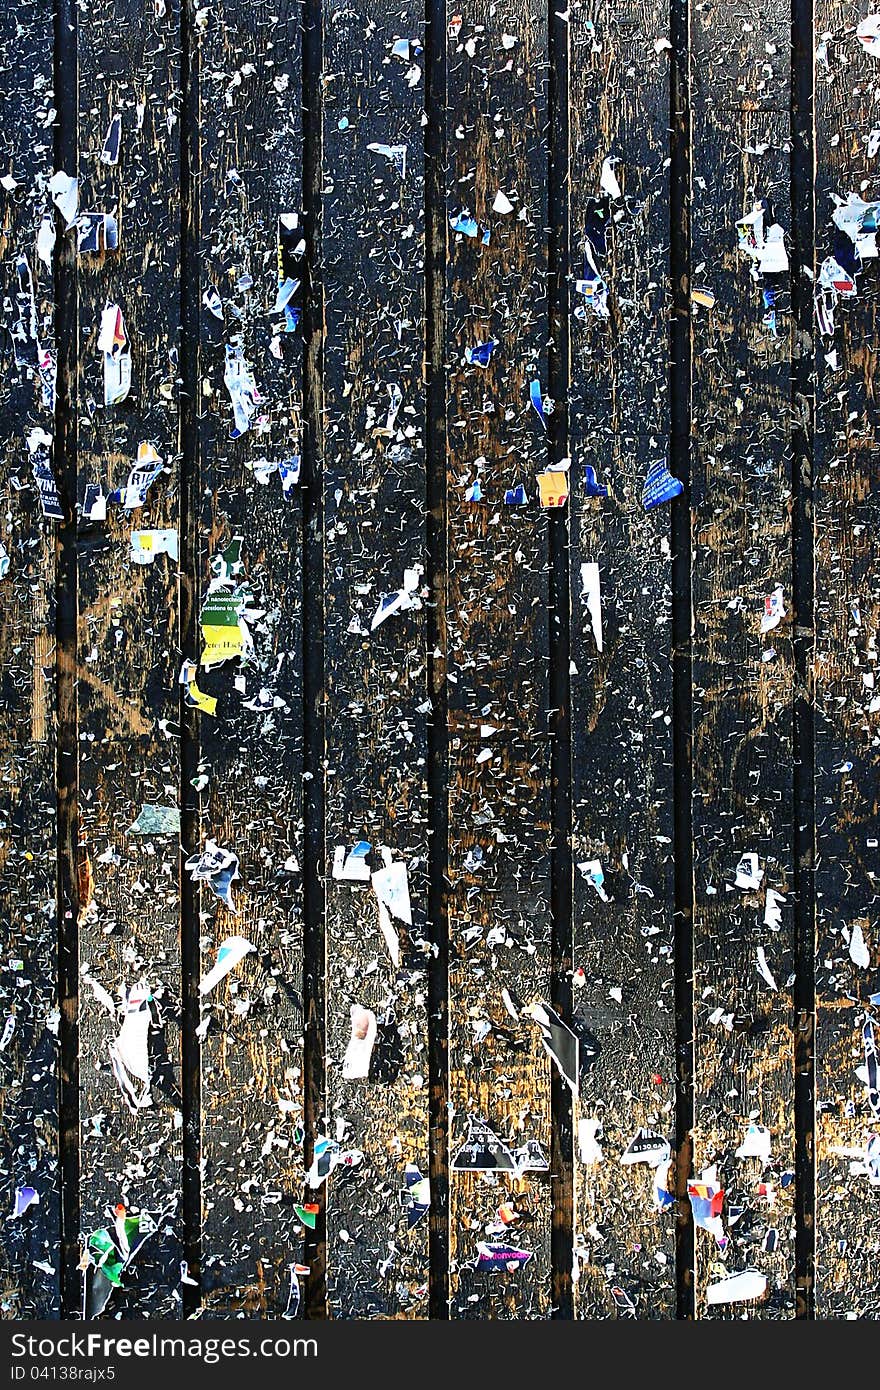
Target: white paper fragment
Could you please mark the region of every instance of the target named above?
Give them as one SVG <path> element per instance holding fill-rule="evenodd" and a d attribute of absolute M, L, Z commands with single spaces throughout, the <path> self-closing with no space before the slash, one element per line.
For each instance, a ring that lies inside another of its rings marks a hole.
<path fill-rule="evenodd" d="M 343 1078 L 348 1080 L 369 1078 L 370 1060 L 377 1033 L 377 1021 L 375 1013 L 359 1004 L 353 1004 L 350 1009 L 351 1019 L 351 1036 L 346 1051 L 342 1067 Z"/>
<path fill-rule="evenodd" d="M 421 600 L 418 594 L 419 577 L 422 571 L 420 566 L 404 570 L 404 579 L 402 588 L 382 596 L 371 623 L 370 632 L 374 631 L 389 617 L 398 612 L 421 609 Z"/>
<path fill-rule="evenodd" d="M 869 969 L 871 962 L 870 953 L 867 946 L 861 925 L 857 921 L 851 930 L 849 945 L 849 956 L 853 963 L 861 969 Z"/>
<path fill-rule="evenodd" d="M 735 885 L 745 891 L 753 891 L 759 889 L 765 873 L 761 868 L 758 854 L 749 852 L 742 855 L 737 865 L 735 876 Z"/>
<path fill-rule="evenodd" d="M 715 1305 L 760 1299 L 767 1290 L 767 1280 L 765 1275 L 756 1270 L 747 1270 L 706 1286 L 706 1300 L 709 1305 Z"/>
<path fill-rule="evenodd" d="M 606 157 L 603 161 L 600 177 L 600 187 L 611 199 L 621 199 L 622 193 L 614 168 L 619 161 L 616 157 Z"/>
<path fill-rule="evenodd" d="M 771 594 L 764 599 L 764 612 L 761 618 L 760 627 L 760 632 L 764 634 L 776 628 L 785 615 L 784 598 L 784 593 L 781 586 L 776 586 Z"/>
<path fill-rule="evenodd" d="M 118 1037 L 108 1045 L 113 1071 L 127 1105 L 134 1111 L 150 1104 L 148 1037 L 151 1021 L 149 1004 L 151 997 L 149 989 L 140 985 L 127 990 L 123 1006 L 124 1013 L 122 1026 Z M 140 1092 L 134 1082 L 141 1082 Z"/>
<path fill-rule="evenodd" d="M 783 894 L 769 886 L 766 891 L 764 919 L 764 924 L 774 931 L 779 930 L 782 924 L 782 907 L 786 900 Z"/>
<path fill-rule="evenodd" d="M 344 845 L 335 845 L 332 872 L 333 879 L 338 881 L 361 882 L 370 882 L 370 869 L 367 860 L 371 847 L 369 842 L 359 840 L 348 853 Z"/>
<path fill-rule="evenodd" d="M 778 985 L 768 964 L 763 946 L 757 947 L 757 969 L 768 985 L 774 991 L 778 991 Z"/>
<path fill-rule="evenodd" d="M 130 557 L 133 563 L 140 565 L 152 564 L 158 554 L 167 554 L 171 560 L 178 560 L 178 533 L 176 529 L 161 529 L 157 530 L 140 530 L 132 532 L 130 539 Z"/>
<path fill-rule="evenodd" d="M 405 862 L 401 860 L 389 864 L 372 874 L 372 886 L 378 900 L 394 917 L 408 925 L 412 925 L 411 903 L 409 894 L 407 870 Z"/>
<path fill-rule="evenodd" d="M 407 145 L 401 144 L 392 146 L 384 143 L 371 143 L 366 147 L 369 151 L 377 153 L 385 157 L 389 162 L 393 164 L 401 179 L 406 178 Z"/>
<path fill-rule="evenodd" d="M 867 53 L 874 57 L 880 58 L 880 14 L 870 14 L 863 19 L 856 28 L 856 37 Z"/>
<path fill-rule="evenodd" d="M 199 990 L 202 995 L 207 994 L 239 964 L 247 954 L 255 951 L 256 947 L 244 937 L 232 936 L 225 939 L 220 945 L 214 967 L 200 980 Z"/>
<path fill-rule="evenodd" d="M 598 1139 L 602 1129 L 601 1121 L 592 1117 L 583 1117 L 578 1119 L 577 1130 L 578 1156 L 581 1163 L 585 1166 L 597 1166 L 604 1162 L 604 1154 Z"/>
<path fill-rule="evenodd" d="M 749 1123 L 743 1141 L 736 1150 L 736 1156 L 740 1158 L 755 1157 L 760 1158 L 765 1164 L 770 1162 L 771 1155 L 772 1137 L 769 1129 L 757 1123 Z"/>
<path fill-rule="evenodd" d="M 77 179 L 68 175 L 63 171 L 57 171 L 52 177 L 49 183 L 49 189 L 52 200 L 65 223 L 66 228 L 70 229 L 74 224 L 77 216 L 79 192 Z"/>
<path fill-rule="evenodd" d="M 599 565 L 595 562 L 583 562 L 581 567 L 582 597 L 586 602 L 591 621 L 593 634 L 599 653 L 603 650 L 600 580 Z"/>
<path fill-rule="evenodd" d="M 514 212 L 514 205 L 500 188 L 496 193 L 492 208 L 493 211 L 500 214 L 508 214 Z"/>
<path fill-rule="evenodd" d="M 52 269 L 52 260 L 56 239 L 55 226 L 51 216 L 47 214 L 42 218 L 38 229 L 36 241 L 36 250 L 38 258 L 46 265 L 47 269 Z"/>
<path fill-rule="evenodd" d="M 603 901 L 608 902 L 608 896 L 604 888 L 604 872 L 600 859 L 578 862 L 577 867 L 582 876 L 594 887 Z"/>

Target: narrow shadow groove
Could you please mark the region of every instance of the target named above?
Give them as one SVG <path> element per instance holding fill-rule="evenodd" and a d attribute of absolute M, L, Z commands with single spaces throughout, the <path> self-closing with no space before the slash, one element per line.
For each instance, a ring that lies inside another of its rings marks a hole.
<path fill-rule="evenodd" d="M 551 807 L 552 841 L 551 861 L 552 975 L 553 1007 L 567 1021 L 572 1016 L 572 781 L 569 664 L 571 635 L 569 529 L 576 521 L 572 499 L 567 507 L 549 518 L 549 689 L 551 745 Z M 558 17 L 552 0 L 548 12 L 549 59 L 548 280 L 550 330 L 549 371 L 550 394 L 558 406 L 551 417 L 551 445 L 556 458 L 568 457 L 569 312 L 568 308 L 569 214 L 569 153 L 568 22 Z M 573 1106 L 571 1092 L 554 1067 L 551 1080 L 552 1142 L 552 1221 L 551 1250 L 554 1318 L 569 1320 L 574 1316 L 572 1276 L 574 1207 Z"/>
<path fill-rule="evenodd" d="M 303 215 L 307 246 L 303 278 L 304 383 L 302 584 L 304 825 L 303 850 L 304 1009 L 305 1013 L 304 1072 L 305 1164 L 310 1166 L 315 1136 L 323 1125 L 325 1102 L 325 952 L 323 875 L 325 860 L 324 829 L 324 796 L 325 748 L 323 672 L 324 568 L 321 370 L 324 327 L 324 299 L 321 272 L 322 104 L 321 99 L 322 17 L 320 0 L 305 0 L 303 11 L 302 73 L 303 109 Z M 325 1187 L 306 1198 L 320 1206 L 314 1231 L 306 1231 L 305 1262 L 310 1268 L 305 1313 L 311 1320 L 327 1317 L 326 1286 Z"/>
<path fill-rule="evenodd" d="M 78 329 L 78 309 L 74 239 L 68 236 L 57 238 L 54 273 L 57 374 L 53 462 L 65 518 L 57 527 L 55 545 L 56 591 L 57 805 L 57 905 L 60 1018 L 60 1061 L 61 1313 L 66 1318 L 82 1316 L 81 1281 L 78 1272 L 80 1216 L 78 1018 L 78 764 L 76 672 L 77 616 L 77 546 L 76 527 L 77 435 L 75 399 Z M 78 76 L 75 0 L 57 0 L 54 16 L 54 95 L 57 114 L 54 136 L 55 168 L 75 172 L 78 164 L 77 123 Z"/>
<path fill-rule="evenodd" d="M 444 0 L 427 0 L 425 54 L 427 128 L 425 132 L 426 179 L 425 184 L 426 287 L 425 292 L 427 574 L 431 595 L 428 616 L 429 689 L 432 705 L 428 734 L 429 859 L 428 918 L 433 954 L 429 974 L 429 1129 L 431 1202 L 429 1237 L 429 1318 L 440 1321 L 449 1317 L 448 1140 L 448 742 L 446 684 L 446 626 L 445 613 L 447 562 L 444 317 L 446 237 L 444 148 L 446 99 L 446 29 Z"/>
<path fill-rule="evenodd" d="M 691 138 L 690 97 L 690 10 L 688 0 L 673 0 L 670 10 L 671 69 L 670 264 L 672 311 L 670 330 L 670 469 L 684 484 L 684 493 L 672 503 L 674 848 L 676 1065 L 676 1190 L 678 1214 L 676 1240 L 677 1318 L 689 1319 L 694 1317 L 694 1230 L 687 1188 L 692 1159 L 694 1055 L 693 1050 L 693 918 L 692 737 L 692 637 L 690 467 L 691 398 L 690 249 Z"/>
<path fill-rule="evenodd" d="M 180 413 L 180 538 L 179 601 L 180 643 L 183 654 L 191 657 L 197 649 L 196 615 L 199 602 L 199 474 L 198 397 L 200 328 L 199 275 L 199 50 L 193 23 L 192 0 L 182 0 L 181 9 L 181 277 L 179 389 Z M 182 1244 L 191 1275 L 201 1271 L 201 1086 L 200 1047 L 196 1031 L 199 1023 L 199 942 L 198 887 L 183 870 L 183 859 L 197 849 L 200 829 L 199 798 L 193 786 L 201 756 L 197 712 L 187 706 L 181 686 L 180 716 L 181 736 L 180 754 L 181 860 L 179 871 L 181 914 L 182 1017 L 181 1052 L 183 1109 Z M 200 1289 L 184 1283 L 182 1287 L 184 1316 L 191 1316 L 200 1304 Z"/>
<path fill-rule="evenodd" d="M 815 1021 L 815 955 L 814 848 L 815 840 L 813 691 L 811 677 L 814 640 L 814 531 L 812 490 L 815 407 L 815 374 L 812 282 L 802 274 L 791 275 L 793 334 L 791 390 L 792 426 L 792 507 L 794 654 L 797 687 L 793 715 L 794 789 L 793 882 L 796 970 L 794 993 L 795 1023 L 795 1119 L 796 1217 L 795 1258 L 798 1319 L 814 1317 L 814 1257 L 815 1171 L 814 1148 L 815 1091 L 814 1029 Z M 815 170 L 813 47 L 813 0 L 792 0 L 792 266 L 812 266 L 815 240 L 814 174 Z"/>

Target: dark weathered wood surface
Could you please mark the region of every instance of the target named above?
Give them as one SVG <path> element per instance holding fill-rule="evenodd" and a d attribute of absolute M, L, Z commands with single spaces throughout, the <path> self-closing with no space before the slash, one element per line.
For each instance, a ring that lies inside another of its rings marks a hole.
<path fill-rule="evenodd" d="M 534 0 L 482 0 L 462 14 L 443 4 L 161 0 L 10 0 L 0 15 L 0 270 L 4 332 L 0 348 L 0 735 L 0 1315 L 82 1317 L 81 1244 L 124 1206 L 157 1222 L 104 1317 L 464 1319 L 880 1317 L 875 1263 L 880 1102 L 864 1048 L 878 1012 L 877 846 L 877 261 L 866 242 L 855 289 L 819 332 L 809 302 L 827 256 L 854 263 L 852 240 L 831 222 L 836 198 L 878 196 L 877 61 L 856 37 L 866 6 L 839 0 L 787 6 L 616 0 L 556 10 Z M 203 669 L 202 605 L 236 589 L 245 609 L 242 654 Z M 79 176 L 79 212 L 116 218 L 119 247 L 91 250 L 51 205 L 49 178 L 60 169 Z M 372 882 L 333 876 L 358 841 L 370 842 L 368 872 L 404 868 L 413 918 L 383 920 Z M 766 226 L 780 224 L 791 268 L 754 277 L 735 225 L 763 199 Z M 580 1038 L 579 1094 L 570 1100 L 530 1013 L 553 1005 Z M 133 366 L 126 398 L 105 406 L 101 317 L 118 304 Z M 87 489 L 124 489 L 142 443 L 164 460 L 142 503 L 86 516 Z M 35 428 L 54 435 L 61 519 L 44 518 L 26 441 Z M 129 993 L 142 989 L 148 1072 L 125 1083 L 118 1047 Z M 211 840 L 238 858 L 232 907 L 184 867 Z M 512 1172 L 465 1171 L 455 1158 L 479 1123 L 519 1158 Z M 686 1187 L 705 1171 L 725 1194 L 719 1226 L 695 1231 Z M 378 1028 L 367 1075 L 349 1075 L 352 1005 L 372 1011 Z M 641 494 L 649 468 L 665 460 L 681 473 L 685 495 L 646 513 Z M 768 1279 L 760 1299 L 716 1305 L 713 1285 L 746 1270 Z M 198 988 L 228 938 L 244 937 L 248 953 L 208 991 Z M 175 533 L 179 551 L 134 563 L 132 532 Z M 432 1208 L 410 1227 L 406 1167 L 432 1179 Z M 565 507 L 543 510 L 536 475 L 552 466 L 571 492 Z M 338 1145 L 342 1162 L 315 1186 L 307 1169 L 320 1138 Z M 55 407 L 37 376 L 39 351 L 56 348 L 60 373 Z M 640 1128 L 657 1135 L 656 1163 L 623 1161 Z M 603 279 L 608 314 L 592 312 L 581 280 Z M 145 807 L 164 808 L 165 831 L 131 829 Z M 372 626 L 381 598 L 409 584 L 399 609 Z M 179 683 L 183 661 L 195 662 L 200 708 Z M 240 371 L 239 429 L 225 376 Z M 9 1217 L 25 1187 L 40 1200 Z"/>
<path fill-rule="evenodd" d="M 29 462 L 27 439 L 34 428 L 53 433 L 53 406 L 45 399 L 38 371 L 40 349 L 54 353 L 53 256 L 47 263 L 36 254 L 37 233 L 44 218 L 53 219 L 47 184 L 52 172 L 53 44 L 51 3 L 35 2 L 0 14 L 0 171 L 15 184 L 4 192 L 0 228 L 0 259 L 7 330 L 0 345 L 0 452 L 4 469 L 0 481 L 0 539 L 8 569 L 2 581 L 2 619 L 0 623 L 0 701 L 3 711 L 0 753 L 0 915 L 3 957 L 0 966 L 0 1200 L 5 1218 L 0 1246 L 0 1308 L 4 1317 L 50 1317 L 57 1311 L 60 1287 L 57 1054 L 59 1025 L 55 865 L 55 687 L 54 682 L 55 522 L 45 519 Z M 25 257 L 34 303 L 18 301 L 17 259 Z M 16 1190 L 33 1187 L 38 1201 L 16 1218 Z M 25 340 L 16 346 L 11 331 L 18 320 Z"/>
<path fill-rule="evenodd" d="M 424 12 L 415 4 L 339 6 L 325 2 L 322 271 L 325 295 L 323 470 L 325 531 L 326 962 L 327 1117 L 330 1136 L 363 1153 L 363 1161 L 329 1179 L 327 1234 L 328 1305 L 333 1317 L 425 1317 L 428 1297 L 428 1218 L 407 1229 L 405 1165 L 428 1177 L 427 926 L 427 686 L 425 545 L 424 234 Z M 380 929 L 378 900 L 371 883 L 332 879 L 333 856 L 368 841 L 373 872 L 391 862 L 405 866 L 413 923 L 391 916 L 396 961 Z M 377 1030 L 367 1076 L 344 1077 L 343 1063 L 352 1033 L 352 1007 L 373 1012 Z M 407 569 L 414 570 L 419 608 L 396 612 L 371 631 L 381 597 L 400 589 Z M 407 53 L 393 50 L 403 39 Z"/>
<path fill-rule="evenodd" d="M 878 262 L 867 258 L 857 276 L 857 298 L 836 305 L 834 335 L 816 335 L 817 421 L 814 458 L 816 607 L 815 666 L 816 887 L 817 952 L 816 963 L 816 1317 L 880 1317 L 876 1272 L 877 1193 L 863 1168 L 866 1147 L 880 1132 L 880 1097 L 872 1107 L 864 1079 L 856 1074 L 866 1064 L 862 1030 L 867 1020 L 877 1020 L 876 996 L 880 985 L 880 929 L 877 912 L 878 812 L 877 731 L 880 702 L 876 685 L 880 581 L 877 565 L 878 499 L 877 325 Z M 816 34 L 826 37 L 826 59 L 816 73 L 816 271 L 834 248 L 834 201 L 854 193 L 868 201 L 878 195 L 876 160 L 866 145 L 876 122 L 877 59 L 861 53 L 852 29 L 864 16 L 863 6 L 828 2 L 816 6 Z"/>
<path fill-rule="evenodd" d="M 233 913 L 204 884 L 199 905 L 200 972 L 207 974 L 225 937 L 243 936 L 255 949 L 201 1000 L 202 1293 L 210 1314 L 278 1316 L 297 1304 L 305 1229 L 293 1207 L 303 1200 L 302 794 L 301 483 L 284 492 L 278 466 L 301 456 L 302 333 L 278 331 L 280 218 L 298 216 L 291 252 L 302 237 L 301 181 L 302 139 L 299 0 L 269 8 L 225 3 L 211 10 L 199 30 L 200 136 L 194 211 L 201 275 L 199 291 L 214 290 L 222 305 L 222 320 L 201 301 L 199 370 L 198 475 L 202 506 L 195 587 L 202 605 L 215 572 L 211 562 L 240 536 L 240 569 L 231 579 L 250 588 L 252 655 L 198 672 L 199 689 L 218 698 L 215 714 L 199 713 L 200 850 L 208 838 L 238 855 L 240 879 L 233 884 Z M 233 412 L 223 375 L 226 344 L 240 346 L 260 394 L 247 432 L 232 440 Z M 261 465 L 276 465 L 267 480 L 259 476 Z M 290 303 L 302 310 L 301 288 Z"/>
<path fill-rule="evenodd" d="M 447 40 L 447 215 L 451 219 L 464 212 L 479 224 L 475 237 L 449 230 L 446 314 L 448 577 L 446 667 L 449 739 L 449 1084 L 451 1165 L 474 1120 L 481 1120 L 514 1150 L 533 1140 L 550 1156 L 549 1065 L 537 1027 L 524 1017 L 515 1023 L 501 995 L 507 988 L 523 1007 L 550 997 L 547 522 L 538 507 L 536 476 L 549 457 L 541 423 L 529 400 L 529 383 L 537 378 L 547 391 L 546 202 L 547 41 L 545 11 L 531 1 L 499 7 L 481 2 Z M 454 1317 L 545 1317 L 550 1312 L 550 1174 L 532 1170 L 517 1178 L 456 1171 L 450 1166 L 450 1308 Z M 477 1269 L 477 1242 L 487 1239 L 486 1226 L 501 1227 L 501 1239 L 532 1254 L 517 1271 Z M 487 368 L 466 362 L 465 351 L 493 339 L 497 344 Z M 505 491 L 523 484 L 528 505 L 505 506 Z M 505 1228 L 497 1216 L 500 1204 L 513 1205 L 518 1218 Z M 492 210 L 500 190 L 514 207 L 505 213 Z M 482 501 L 467 500 L 473 483 L 480 483 Z"/>
<path fill-rule="evenodd" d="M 674 1139 L 675 1031 L 673 958 L 670 506 L 644 513 L 641 492 L 649 464 L 665 455 L 669 430 L 667 389 L 669 186 L 669 54 L 654 52 L 654 39 L 665 31 L 666 7 L 608 1 L 594 17 L 573 13 L 570 32 L 571 190 L 571 276 L 585 276 L 585 244 L 599 216 L 607 219 L 607 251 L 595 261 L 608 286 L 607 319 L 589 310 L 571 320 L 570 440 L 572 461 L 571 572 L 574 917 L 573 942 L 573 1014 L 583 1033 L 584 1067 L 577 1116 L 584 1142 L 593 1135 L 603 1156 L 583 1162 L 575 1130 L 577 1311 L 582 1318 L 614 1316 L 610 1286 L 622 1287 L 641 1318 L 671 1316 L 676 1303 L 672 1211 L 656 1212 L 651 1168 L 619 1161 L 640 1125 Z M 598 644 L 581 574 L 583 563 L 599 566 L 601 639 Z M 605 876 L 604 899 L 576 865 L 599 859 Z M 610 496 L 590 499 L 583 484 L 587 464 Z M 584 305 L 584 297 L 573 290 L 571 309 Z"/>
<path fill-rule="evenodd" d="M 792 334 L 788 274 L 773 274 L 753 283 L 749 257 L 737 250 L 736 222 L 760 199 L 767 202 L 766 226 L 778 221 L 790 243 L 790 15 L 754 3 L 731 10 L 720 4 L 696 8 L 692 15 L 692 237 L 690 294 L 704 287 L 714 295 L 714 308 L 693 306 L 691 490 L 693 571 L 694 1110 L 694 1178 L 714 1166 L 724 1197 L 725 1248 L 710 1230 L 696 1230 L 696 1316 L 786 1316 L 794 1314 L 793 1173 L 794 1168 L 791 860 L 792 854 L 792 596 L 789 378 Z M 768 1278 L 767 1298 L 757 1305 L 706 1307 L 706 1289 L 724 1275 L 755 1267 Z M 751 1121 L 770 1130 L 770 1159 L 736 1156 Z M 781 587 L 785 612 L 777 627 L 761 635 L 765 599 Z M 762 287 L 777 288 L 777 333 L 765 326 Z M 758 856 L 754 887 L 735 885 L 741 855 Z M 784 895 L 776 923 L 768 920 L 768 892 Z M 776 1231 L 775 1251 L 764 1248 L 769 1230 Z M 730 1225 L 733 1206 L 744 1208 L 735 1225 Z"/>
<path fill-rule="evenodd" d="M 95 6 L 79 16 L 78 142 L 80 211 L 113 214 L 119 226 L 118 250 L 79 253 L 76 261 L 79 327 L 75 406 L 78 418 L 77 504 L 83 507 L 88 484 L 125 491 L 141 443 L 151 444 L 165 463 L 138 509 L 107 501 L 106 520 L 79 519 L 77 679 L 80 1026 L 80 1224 L 83 1237 L 112 1224 L 115 1205 L 150 1215 L 160 1226 L 132 1268 L 130 1315 L 174 1316 L 180 1309 L 180 1201 L 183 1119 L 180 1080 L 181 972 L 179 930 L 178 834 L 134 834 L 129 831 L 145 804 L 179 807 L 178 698 L 178 577 L 176 560 L 161 553 L 142 566 L 130 559 L 130 537 L 136 529 L 178 529 L 178 365 L 180 235 L 179 176 L 180 28 L 177 4 L 160 20 L 136 0 L 125 0 L 111 9 Z M 133 1077 L 134 1100 L 128 1105 L 114 1076 L 109 1047 L 120 1034 L 129 990 L 144 988 L 149 994 L 149 1092 Z M 103 312 L 112 303 L 120 308 L 132 364 L 130 392 L 120 403 L 105 407 L 104 354 L 97 344 Z M 122 117 L 117 163 L 101 160 L 108 129 L 114 117 Z"/>

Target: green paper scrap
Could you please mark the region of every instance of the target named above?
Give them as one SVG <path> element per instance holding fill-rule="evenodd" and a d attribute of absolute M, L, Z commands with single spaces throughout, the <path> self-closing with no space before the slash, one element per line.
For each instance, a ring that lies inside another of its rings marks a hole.
<path fill-rule="evenodd" d="M 126 833 L 140 835 L 162 835 L 180 833 L 180 813 L 178 808 L 151 804 L 144 804 L 139 814 Z"/>

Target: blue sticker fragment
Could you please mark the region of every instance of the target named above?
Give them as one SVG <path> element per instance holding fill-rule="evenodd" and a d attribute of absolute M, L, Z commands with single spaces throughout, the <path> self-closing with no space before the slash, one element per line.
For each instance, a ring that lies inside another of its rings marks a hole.
<path fill-rule="evenodd" d="M 492 339 L 488 341 L 465 349 L 465 357 L 469 364 L 484 368 L 488 367 L 490 361 L 494 351 L 498 344 L 497 340 Z"/>
<path fill-rule="evenodd" d="M 483 500 L 483 494 L 480 480 L 477 479 L 467 488 L 465 496 L 467 502 L 479 502 Z"/>
<path fill-rule="evenodd" d="M 505 490 L 504 501 L 505 505 L 514 506 L 526 505 L 528 501 L 524 485 L 525 484 L 519 483 L 514 488 Z"/>
<path fill-rule="evenodd" d="M 542 395 L 541 384 L 539 379 L 535 379 L 530 382 L 529 390 L 531 403 L 538 415 L 545 430 L 547 429 L 547 422 Z"/>
<path fill-rule="evenodd" d="M 584 482 L 585 494 L 589 497 L 608 497 L 608 489 L 598 482 L 596 471 L 592 465 L 584 464 Z"/>
<path fill-rule="evenodd" d="M 683 492 L 683 484 L 670 473 L 665 460 L 661 459 L 650 465 L 643 487 L 642 502 L 644 510 L 648 511 L 674 498 Z"/>

